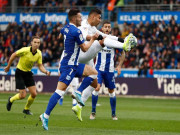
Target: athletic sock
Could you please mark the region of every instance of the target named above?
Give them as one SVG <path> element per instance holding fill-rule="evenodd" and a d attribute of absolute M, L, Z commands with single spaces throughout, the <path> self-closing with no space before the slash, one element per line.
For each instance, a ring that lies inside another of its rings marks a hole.
<path fill-rule="evenodd" d="M 98 92 L 94 90 L 92 94 L 92 112 L 96 113 L 96 106 L 98 99 Z"/>
<path fill-rule="evenodd" d="M 48 115 L 50 115 L 51 112 L 56 105 L 58 101 L 61 97 L 62 96 L 64 95 L 64 91 L 58 90 L 56 90 L 51 97 L 47 106 L 45 113 Z"/>
<path fill-rule="evenodd" d="M 116 96 L 112 97 L 110 97 L 110 102 L 112 114 L 112 116 L 115 115 L 116 109 Z"/>
<path fill-rule="evenodd" d="M 27 102 L 24 109 L 27 110 L 29 110 L 30 107 L 34 101 L 35 97 L 34 99 L 30 94 L 27 101 Z"/>
<path fill-rule="evenodd" d="M 82 96 L 82 101 L 85 103 L 88 99 L 91 94 L 94 90 L 95 88 L 90 85 L 91 86 L 89 86 L 83 91 Z"/>
<path fill-rule="evenodd" d="M 82 93 L 84 89 L 85 89 L 92 83 L 95 78 L 97 78 L 97 75 L 91 75 L 87 77 L 85 77 L 80 86 L 77 90 L 78 91 L 81 93 Z"/>
<path fill-rule="evenodd" d="M 20 94 L 18 92 L 17 94 L 10 98 L 10 101 L 11 103 L 15 101 L 16 100 L 20 100 L 20 95 L 19 97 Z"/>

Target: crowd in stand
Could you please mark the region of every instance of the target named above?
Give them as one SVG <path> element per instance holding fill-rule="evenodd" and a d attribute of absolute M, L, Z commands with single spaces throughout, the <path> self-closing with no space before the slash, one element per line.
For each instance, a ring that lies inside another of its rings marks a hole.
<path fill-rule="evenodd" d="M 118 36 L 124 38 L 130 33 L 132 33 L 137 37 L 138 41 L 138 46 L 130 52 L 126 53 L 126 57 L 122 68 L 139 68 L 139 74 L 146 74 L 149 69 L 180 69 L 180 26 L 176 23 L 173 17 L 168 24 L 163 21 L 159 21 L 158 23 L 152 22 L 153 23 L 146 22 L 144 25 L 142 22 L 136 25 L 133 23 L 130 24 L 124 23 L 120 28 L 119 25 L 114 25 L 112 29 L 112 35 Z M 59 23 L 53 25 L 50 21 L 47 25 L 43 21 L 38 25 L 35 21 L 33 25 L 28 24 L 30 23 L 23 22 L 20 26 L 15 22 L 9 24 L 6 30 L 0 32 L 0 66 L 6 66 L 9 59 L 10 55 L 18 49 L 29 45 L 32 35 L 39 35 L 41 38 L 41 42 L 42 44 L 40 48 L 42 52 L 43 58 L 43 63 L 47 66 L 58 66 L 60 57 L 63 50 L 63 40 L 59 40 L 58 37 L 60 30 L 64 26 Z M 116 66 L 118 63 L 118 59 L 120 59 L 120 55 L 118 51 L 116 51 L 115 60 Z M 13 64 L 15 66 L 17 62 L 16 60 Z"/>
<path fill-rule="evenodd" d="M 67 2 L 64 2 L 64 0 L 24 0 L 20 2 L 19 1 L 19 5 L 24 6 L 58 6 L 60 4 L 65 3 L 67 4 L 66 7 L 68 4 L 72 6 L 78 5 L 76 6 L 89 6 L 93 5 L 96 6 L 107 5 L 108 1 L 109 2 L 113 0 L 67 0 Z M 118 5 L 118 3 L 131 4 L 179 4 L 180 2 L 180 0 L 157 0 L 159 1 L 153 0 L 143 0 L 145 1 L 139 0 L 115 0 L 115 5 Z"/>

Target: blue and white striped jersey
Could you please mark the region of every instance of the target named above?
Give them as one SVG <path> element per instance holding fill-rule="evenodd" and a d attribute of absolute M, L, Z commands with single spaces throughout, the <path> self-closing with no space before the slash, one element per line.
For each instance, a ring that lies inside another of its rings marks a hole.
<path fill-rule="evenodd" d="M 70 23 L 70 24 L 67 25 L 61 29 L 61 34 L 65 35 L 64 36 L 64 54 L 63 58 L 61 62 L 61 66 L 76 65 L 78 65 L 78 61 L 80 49 L 79 45 L 83 44 L 84 42 L 84 41 L 81 30 L 78 29 L 75 25 Z"/>
<path fill-rule="evenodd" d="M 98 54 L 96 58 L 96 69 L 102 71 L 114 72 L 114 61 L 115 49 L 113 48 L 104 47 Z"/>
<path fill-rule="evenodd" d="M 96 58 L 96 69 L 101 71 L 114 72 L 114 63 L 115 49 L 113 48 L 104 47 L 98 54 Z M 119 51 L 122 51 L 120 48 Z"/>

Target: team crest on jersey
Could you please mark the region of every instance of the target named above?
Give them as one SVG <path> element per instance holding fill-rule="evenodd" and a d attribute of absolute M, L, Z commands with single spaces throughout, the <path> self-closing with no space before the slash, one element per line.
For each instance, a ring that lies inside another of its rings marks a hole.
<path fill-rule="evenodd" d="M 81 33 L 79 36 L 79 37 L 81 41 L 83 41 L 83 37 Z"/>
<path fill-rule="evenodd" d="M 66 77 L 66 80 L 70 80 L 71 78 L 68 74 Z"/>
<path fill-rule="evenodd" d="M 76 31 L 79 33 L 80 33 L 80 30 Z"/>

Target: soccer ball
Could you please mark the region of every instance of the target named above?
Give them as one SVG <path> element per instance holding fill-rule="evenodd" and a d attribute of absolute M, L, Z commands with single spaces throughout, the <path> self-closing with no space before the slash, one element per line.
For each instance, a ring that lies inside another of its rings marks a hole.
<path fill-rule="evenodd" d="M 132 38 L 131 36 L 129 41 L 131 45 L 131 48 L 135 48 L 137 45 L 137 39 L 133 34 Z"/>
<path fill-rule="evenodd" d="M 131 49 L 135 48 L 137 45 L 137 39 L 134 35 L 130 37 L 129 42 L 131 46 Z M 128 36 L 127 36 L 124 41 L 125 42 L 127 40 Z"/>

